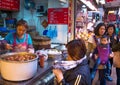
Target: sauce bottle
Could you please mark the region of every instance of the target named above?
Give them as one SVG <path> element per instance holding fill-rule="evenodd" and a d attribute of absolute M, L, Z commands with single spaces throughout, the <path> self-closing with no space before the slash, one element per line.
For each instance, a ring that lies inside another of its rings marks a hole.
<path fill-rule="evenodd" d="M 39 58 L 40 58 L 39 63 L 40 61 L 40 67 L 43 68 L 44 66 L 44 55 L 40 55 Z"/>

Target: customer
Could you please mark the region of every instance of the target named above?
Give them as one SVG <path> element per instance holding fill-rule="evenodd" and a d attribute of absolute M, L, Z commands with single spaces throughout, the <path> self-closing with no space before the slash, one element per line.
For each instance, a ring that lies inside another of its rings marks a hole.
<path fill-rule="evenodd" d="M 110 44 L 111 49 L 114 43 L 115 44 L 117 40 L 117 37 L 115 29 L 115 25 L 111 23 L 112 24 L 108 24 L 107 28 L 106 33 L 109 38 Z"/>
<path fill-rule="evenodd" d="M 114 51 L 113 64 L 116 68 L 117 82 L 117 84 L 115 85 L 120 85 L 120 32 L 119 30 L 118 38 L 118 42 L 115 44 L 114 45 L 112 48 L 113 53 Z"/>
<path fill-rule="evenodd" d="M 98 43 L 99 45 L 100 43 L 100 38 L 104 35 L 106 34 L 106 27 L 104 23 L 102 22 L 97 22 L 95 25 L 94 31 L 94 35 L 89 38 L 88 43 L 88 47 L 87 54 L 89 61 L 89 65 L 92 73 L 92 70 L 95 63 L 95 57 L 92 56 L 92 54 Z M 101 65 L 99 68 L 98 66 L 99 74 L 100 85 L 106 85 L 106 79 L 108 79 L 108 80 L 113 78 L 108 78 L 111 76 L 108 76 L 105 78 L 106 77 L 100 74 L 104 74 L 104 73 L 106 69 L 105 68 L 106 66 L 105 65 Z"/>
<path fill-rule="evenodd" d="M 93 54 L 95 57 L 95 64 L 91 74 L 92 81 L 94 78 L 97 70 L 100 65 L 106 65 L 106 69 L 104 73 L 104 74 L 101 75 L 106 76 L 108 77 L 110 73 L 111 67 L 110 60 L 109 62 L 109 57 L 113 57 L 113 54 L 109 45 L 109 41 L 107 36 L 105 35 L 103 35 L 100 39 L 100 44 L 97 45 L 96 49 L 95 49 Z M 111 78 L 110 76 L 109 78 Z M 111 80 L 112 82 L 112 79 Z"/>
<path fill-rule="evenodd" d="M 68 43 L 66 46 L 67 47 L 68 55 L 67 60 L 65 61 L 60 61 L 57 66 L 57 64 L 56 64 L 52 67 L 54 67 L 53 72 L 55 75 L 57 79 L 58 85 L 91 85 L 90 70 L 89 68 L 87 59 L 85 55 L 87 50 L 86 51 L 86 46 L 84 41 L 81 39 L 77 39 L 79 40 L 73 40 L 69 42 Z"/>
<path fill-rule="evenodd" d="M 113 45 L 117 43 L 118 39 L 116 33 L 116 29 L 114 24 L 110 23 L 109 25 L 108 23 L 106 34 L 107 32 L 107 36 L 108 36 L 111 49 L 112 49 Z M 113 64 L 113 57 L 112 57 L 109 59 L 112 67 Z M 112 71 L 111 69 L 109 76 L 110 74 L 111 76 Z"/>
<path fill-rule="evenodd" d="M 117 36 L 119 33 L 119 29 L 118 24 L 120 23 L 114 23 L 115 27 L 115 32 Z"/>
<path fill-rule="evenodd" d="M 92 57 L 91 59 L 91 55 L 96 47 L 97 43 L 101 43 L 100 42 L 101 35 L 102 36 L 105 34 L 106 28 L 104 23 L 102 22 L 98 22 L 95 24 L 94 31 L 94 35 L 92 36 L 88 39 L 88 43 L 87 56 L 89 60 L 89 65 L 92 72 L 93 65 L 94 67 L 94 61 Z"/>
<path fill-rule="evenodd" d="M 22 19 L 18 21 L 16 25 L 16 32 L 15 33 L 11 33 L 7 34 L 7 36 L 5 38 L 6 42 L 5 47 L 7 50 L 12 50 L 14 52 L 21 52 L 25 51 L 26 52 L 30 52 L 34 53 L 34 49 L 32 44 L 32 40 L 30 35 L 26 33 L 26 32 L 28 28 L 27 22 L 24 20 Z"/>

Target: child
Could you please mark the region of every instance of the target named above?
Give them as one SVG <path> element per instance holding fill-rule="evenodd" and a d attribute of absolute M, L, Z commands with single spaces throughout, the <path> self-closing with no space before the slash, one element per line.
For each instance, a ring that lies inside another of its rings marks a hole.
<path fill-rule="evenodd" d="M 112 81 L 112 78 L 108 75 L 110 71 L 111 67 L 111 65 L 109 61 L 109 56 L 111 56 L 112 58 L 113 54 L 112 54 L 108 41 L 109 43 L 108 38 L 108 37 L 104 35 L 104 37 L 103 35 L 100 39 L 100 44 L 97 44 L 97 46 L 93 53 L 94 56 L 96 61 L 95 62 L 91 75 L 92 81 L 94 78 L 97 70 L 100 66 L 104 66 L 102 67 L 106 66 L 105 70 L 104 68 L 100 68 L 99 72 L 101 69 L 102 71 L 102 75 L 105 76 L 101 79 L 104 81 L 106 80 L 104 79 L 109 77 L 109 81 Z"/>
<path fill-rule="evenodd" d="M 52 67 L 54 67 L 53 72 L 55 74 L 56 78 L 58 84 L 56 85 L 91 85 L 90 71 L 88 63 L 88 61 L 85 55 L 87 50 L 86 47 L 85 42 L 81 39 L 76 39 L 78 40 L 73 40 L 67 43 L 66 48 L 67 46 L 68 57 L 67 55 L 66 61 L 63 61 L 55 62 L 55 65 Z"/>

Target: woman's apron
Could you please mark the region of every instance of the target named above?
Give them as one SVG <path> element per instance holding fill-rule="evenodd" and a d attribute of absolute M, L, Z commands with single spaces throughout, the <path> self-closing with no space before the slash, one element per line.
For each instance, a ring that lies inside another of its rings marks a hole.
<path fill-rule="evenodd" d="M 22 43 L 17 44 L 16 39 L 17 36 L 14 34 L 13 33 L 14 38 L 13 47 L 13 52 L 23 52 L 27 51 L 27 46 L 28 34 L 26 34 L 26 38 L 24 42 Z"/>

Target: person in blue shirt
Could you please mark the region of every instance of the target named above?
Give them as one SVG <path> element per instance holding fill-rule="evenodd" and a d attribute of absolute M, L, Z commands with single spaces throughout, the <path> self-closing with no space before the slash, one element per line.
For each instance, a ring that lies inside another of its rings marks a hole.
<path fill-rule="evenodd" d="M 10 50 L 14 52 L 29 52 L 34 53 L 34 49 L 32 44 L 32 40 L 30 35 L 26 33 L 27 29 L 28 29 L 28 25 L 26 21 L 22 19 L 18 21 L 16 25 L 16 32 L 12 33 L 8 33 L 5 37 L 5 42 L 6 40 L 5 47 L 7 50 Z"/>

